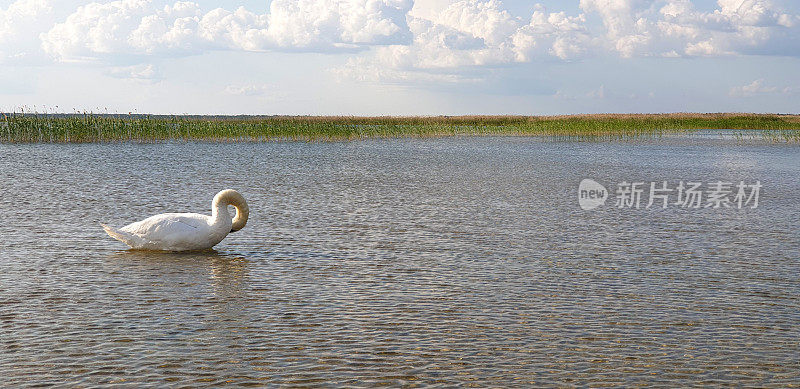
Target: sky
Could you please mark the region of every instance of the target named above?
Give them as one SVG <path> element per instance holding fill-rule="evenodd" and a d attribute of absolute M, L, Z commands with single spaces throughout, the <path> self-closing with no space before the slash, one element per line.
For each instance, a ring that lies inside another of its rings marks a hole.
<path fill-rule="evenodd" d="M 43 0 L 0 0 L 0 111 L 146 113 L 169 114 L 418 115 L 505 114 L 540 115 L 594 113 L 734 112 L 800 113 L 800 0 L 573 0 L 323 0 L 219 1 L 128 0 L 106 1 Z"/>

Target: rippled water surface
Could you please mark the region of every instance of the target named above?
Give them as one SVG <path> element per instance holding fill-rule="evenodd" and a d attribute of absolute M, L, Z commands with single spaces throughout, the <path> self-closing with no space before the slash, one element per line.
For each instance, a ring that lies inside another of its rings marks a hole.
<path fill-rule="evenodd" d="M 0 145 L 0 385 L 212 385 L 409 386 L 656 385 L 670 386 L 730 384 L 783 387 L 800 383 L 800 146 L 678 139 L 647 142 L 571 142 L 509 137 L 382 140 L 335 143 L 200 143 L 81 145 Z M 120 226 L 160 212 L 210 212 L 211 197 L 222 188 L 236 188 L 248 199 L 252 218 L 242 231 L 232 234 L 211 252 L 179 254 L 133 252 L 104 234 L 99 222 Z M 593 211 L 582 211 L 576 198 L 579 181 L 590 177 L 614 190 L 620 181 L 760 181 L 763 186 L 757 209 L 617 209 L 612 201 Z"/>

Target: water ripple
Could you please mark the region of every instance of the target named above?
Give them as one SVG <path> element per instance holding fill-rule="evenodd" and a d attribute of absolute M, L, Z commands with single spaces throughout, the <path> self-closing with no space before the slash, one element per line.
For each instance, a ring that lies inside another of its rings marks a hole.
<path fill-rule="evenodd" d="M 8 386 L 348 386 L 473 386 L 478 387 L 688 385 L 796 386 L 800 379 L 800 271 L 796 195 L 800 190 L 800 153 L 796 147 L 765 145 L 554 142 L 523 138 L 450 138 L 446 139 L 316 143 L 109 145 L 0 145 L 0 215 L 0 375 Z M 588 213 L 578 209 L 573 192 L 586 175 L 613 182 L 622 179 L 760 180 L 766 184 L 762 208 L 744 211 L 685 210 L 627 211 L 609 207 Z M 248 227 L 224 240 L 214 251 L 186 254 L 129 252 L 103 234 L 99 221 L 119 225 L 162 211 L 208 211 L 211 196 L 224 187 L 236 188 L 246 196 L 253 212 Z"/>

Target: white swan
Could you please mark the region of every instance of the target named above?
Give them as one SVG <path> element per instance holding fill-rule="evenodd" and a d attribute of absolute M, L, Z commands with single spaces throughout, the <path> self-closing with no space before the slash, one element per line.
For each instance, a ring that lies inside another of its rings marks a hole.
<path fill-rule="evenodd" d="M 237 231 L 244 227 L 248 219 L 249 209 L 244 197 L 236 191 L 228 189 L 220 192 L 215 196 L 212 202 L 212 215 L 208 216 L 194 213 L 170 213 L 156 215 L 117 229 L 101 223 L 107 234 L 135 249 L 142 250 L 181 251 L 209 249 L 219 243 L 231 232 Z M 228 204 L 236 208 L 236 216 L 232 219 L 228 210 Z"/>

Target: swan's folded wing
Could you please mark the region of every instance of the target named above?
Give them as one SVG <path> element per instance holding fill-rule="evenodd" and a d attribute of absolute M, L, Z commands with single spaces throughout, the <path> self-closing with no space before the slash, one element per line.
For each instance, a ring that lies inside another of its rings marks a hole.
<path fill-rule="evenodd" d="M 167 242 L 184 240 L 197 235 L 199 230 L 209 227 L 203 215 L 187 214 L 162 214 L 125 226 L 121 230 L 134 234 L 150 242 Z"/>

